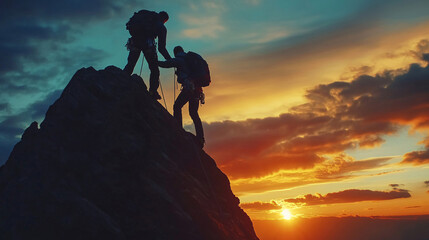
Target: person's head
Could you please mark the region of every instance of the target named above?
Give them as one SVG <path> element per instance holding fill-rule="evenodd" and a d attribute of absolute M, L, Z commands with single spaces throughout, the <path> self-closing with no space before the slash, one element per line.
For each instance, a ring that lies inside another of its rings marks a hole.
<path fill-rule="evenodd" d="M 183 48 L 180 46 L 176 46 L 173 51 L 176 58 L 177 54 L 184 52 Z"/>
<path fill-rule="evenodd" d="M 159 15 L 162 22 L 165 23 L 168 21 L 169 17 L 170 16 L 166 13 L 168 12 L 162 11 L 158 13 L 160 14 Z"/>

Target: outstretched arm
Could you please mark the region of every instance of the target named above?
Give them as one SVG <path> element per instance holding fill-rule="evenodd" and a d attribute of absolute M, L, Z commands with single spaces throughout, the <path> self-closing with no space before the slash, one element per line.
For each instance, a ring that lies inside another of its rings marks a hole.
<path fill-rule="evenodd" d="M 166 44 L 167 30 L 165 26 L 163 25 L 162 25 L 159 32 L 158 37 L 158 50 L 166 60 L 172 59 L 168 52 L 166 48 Z"/>
<path fill-rule="evenodd" d="M 181 63 L 178 59 L 174 58 L 171 58 L 166 61 L 158 61 L 158 65 L 163 68 L 170 68 L 174 67 L 176 68 L 181 67 Z"/>

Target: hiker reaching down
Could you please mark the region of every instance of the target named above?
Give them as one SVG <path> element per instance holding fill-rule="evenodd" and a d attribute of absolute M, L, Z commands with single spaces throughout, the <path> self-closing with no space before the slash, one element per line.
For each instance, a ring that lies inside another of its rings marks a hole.
<path fill-rule="evenodd" d="M 198 113 L 199 103 L 200 99 L 204 104 L 204 95 L 202 89 L 203 86 L 208 86 L 208 84 L 200 84 L 199 80 L 199 69 L 203 69 L 204 74 L 208 74 L 208 82 L 210 80 L 207 63 L 197 54 L 191 52 L 185 53 L 181 46 L 176 46 L 174 49 L 174 54 L 175 58 L 170 59 L 166 61 L 158 61 L 159 66 L 163 68 L 176 68 L 177 82 L 182 85 L 181 91 L 174 103 L 173 110 L 173 116 L 182 127 L 182 107 L 189 101 L 189 114 L 193 121 L 195 127 L 197 143 L 202 149 L 205 143 L 202 123 Z M 203 65 L 203 67 L 199 67 L 198 65 Z"/>
<path fill-rule="evenodd" d="M 158 49 L 165 59 L 167 60 L 171 58 L 166 48 L 166 42 L 167 30 L 164 24 L 168 21 L 169 17 L 167 13 L 163 11 L 158 13 L 146 10 L 141 10 L 141 11 L 134 13 L 126 25 L 127 29 L 130 33 L 131 37 L 128 41 L 126 45 L 129 51 L 128 62 L 124 69 L 127 74 L 131 75 L 142 51 L 150 69 L 150 85 L 149 92 L 151 96 L 157 100 L 162 98 L 157 91 L 159 84 L 159 78 L 160 72 L 157 64 L 158 59 L 155 39 L 158 38 Z"/>

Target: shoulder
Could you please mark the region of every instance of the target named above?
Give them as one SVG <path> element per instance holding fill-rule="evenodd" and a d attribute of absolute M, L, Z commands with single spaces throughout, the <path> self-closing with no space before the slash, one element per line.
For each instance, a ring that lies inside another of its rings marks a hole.
<path fill-rule="evenodd" d="M 160 32 L 166 32 L 167 30 L 167 29 L 163 23 L 162 22 L 158 22 L 158 26 L 157 27 Z"/>

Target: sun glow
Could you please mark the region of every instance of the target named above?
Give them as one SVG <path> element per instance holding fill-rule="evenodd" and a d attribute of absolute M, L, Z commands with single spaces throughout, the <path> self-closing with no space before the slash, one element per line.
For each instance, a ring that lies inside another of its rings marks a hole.
<path fill-rule="evenodd" d="M 290 220 L 292 218 L 292 214 L 291 213 L 288 209 L 284 209 L 281 214 L 282 214 L 284 219 L 286 220 Z"/>

